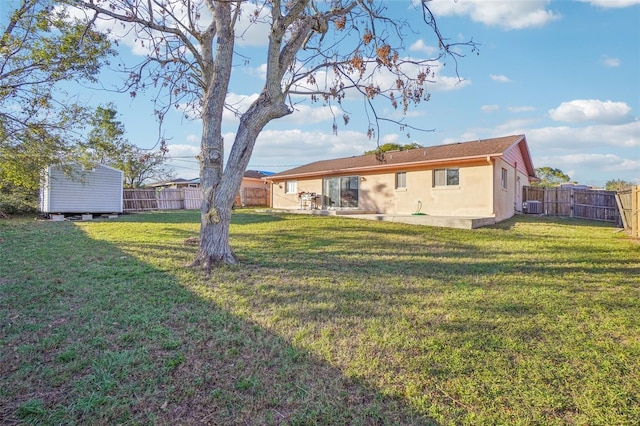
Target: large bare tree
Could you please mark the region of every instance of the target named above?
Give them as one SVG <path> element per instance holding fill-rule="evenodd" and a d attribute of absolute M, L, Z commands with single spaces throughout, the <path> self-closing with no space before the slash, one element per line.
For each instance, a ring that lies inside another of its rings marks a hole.
<path fill-rule="evenodd" d="M 376 98 L 386 99 L 395 107 L 405 112 L 410 105 L 429 100 L 426 84 L 433 79 L 432 65 L 445 56 L 454 60 L 461 55 L 460 45 L 475 49 L 473 41 L 452 44 L 442 37 L 426 0 L 391 2 L 372 0 L 259 0 L 255 3 L 232 0 L 67 0 L 88 12 L 87 18 L 98 23 L 104 19 L 118 21 L 121 26 L 135 35 L 137 41 L 149 51 L 145 60 L 130 69 L 129 91 L 133 94 L 145 87 L 164 87 L 166 96 L 163 108 L 157 110 L 160 118 L 172 104 L 187 104 L 202 120 L 201 150 L 199 157 L 203 200 L 201 212 L 200 244 L 194 266 L 208 270 L 216 264 L 237 262 L 229 243 L 229 229 L 233 202 L 259 134 L 268 122 L 293 113 L 294 99 L 301 96 L 339 108 L 349 92 L 360 94 L 368 105 L 369 124 L 367 131 L 370 136 L 377 136 L 377 124 L 384 119 L 377 114 L 373 102 Z M 241 17 L 248 17 L 254 25 L 267 25 L 269 29 L 264 85 L 259 95 L 245 111 L 238 111 L 239 122 L 226 163 L 222 133 L 224 108 L 234 108 L 225 103 L 235 61 L 242 60 L 237 51 L 238 23 Z M 416 59 L 403 55 L 405 35 L 425 31 L 434 37 L 439 50 L 430 59 Z M 404 21 L 391 20 L 387 7 L 403 7 L 408 18 Z M 348 123 L 349 115 L 340 113 L 340 118 Z"/>

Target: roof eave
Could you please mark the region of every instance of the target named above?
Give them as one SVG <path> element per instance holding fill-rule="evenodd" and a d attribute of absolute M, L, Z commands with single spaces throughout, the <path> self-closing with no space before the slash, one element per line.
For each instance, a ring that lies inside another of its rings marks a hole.
<path fill-rule="evenodd" d="M 426 160 L 402 163 L 386 164 L 380 164 L 372 166 L 346 168 L 304 173 L 296 173 L 265 178 L 269 182 L 279 181 L 296 178 L 307 178 L 348 173 L 377 171 L 402 168 L 418 168 L 426 165 L 430 166 L 447 165 L 453 165 L 463 163 L 483 162 L 495 158 L 502 157 L 503 153 L 495 153 L 493 154 L 479 155 L 464 157 L 450 158 L 434 160 Z"/>

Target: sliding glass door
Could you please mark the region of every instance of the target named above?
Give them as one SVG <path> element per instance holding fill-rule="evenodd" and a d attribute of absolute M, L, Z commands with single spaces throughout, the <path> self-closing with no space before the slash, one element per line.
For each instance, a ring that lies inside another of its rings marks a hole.
<path fill-rule="evenodd" d="M 324 179 L 323 192 L 324 195 L 330 197 L 330 206 L 334 208 L 358 208 L 358 190 L 359 180 L 358 176 L 349 176 L 347 177 L 340 177 Z"/>

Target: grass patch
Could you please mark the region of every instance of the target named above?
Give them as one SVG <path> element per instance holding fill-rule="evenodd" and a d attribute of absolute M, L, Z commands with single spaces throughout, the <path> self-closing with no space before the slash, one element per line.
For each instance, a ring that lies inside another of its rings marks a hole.
<path fill-rule="evenodd" d="M 184 266 L 193 258 L 196 248 L 184 241 L 198 235 L 198 211 L 131 215 L 108 221 L 51 223 L 28 220 L 0 220 L 0 378 L 1 418 L 14 423 L 51 424 L 525 424 L 633 424 L 640 416 L 640 247 L 609 228 L 592 222 L 564 219 L 518 217 L 489 228 L 471 231 L 366 221 L 347 218 L 260 214 L 249 211 L 236 211 L 231 229 L 232 244 L 243 264 L 216 269 L 208 280 Z"/>

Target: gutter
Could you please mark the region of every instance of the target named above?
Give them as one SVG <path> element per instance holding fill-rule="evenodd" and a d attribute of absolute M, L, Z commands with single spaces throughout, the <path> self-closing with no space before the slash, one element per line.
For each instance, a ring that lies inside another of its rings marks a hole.
<path fill-rule="evenodd" d="M 372 166 L 358 167 L 318 171 L 314 172 L 301 173 L 273 176 L 262 178 L 270 182 L 277 182 L 282 180 L 286 180 L 294 178 L 305 178 L 359 172 L 382 171 L 390 169 L 406 168 L 418 168 L 425 165 L 445 165 L 453 163 L 469 163 L 486 161 L 490 162 L 492 159 L 501 158 L 504 154 L 496 154 L 467 157 L 462 157 L 433 160 L 428 160 L 415 162 L 387 164 L 380 164 Z"/>

